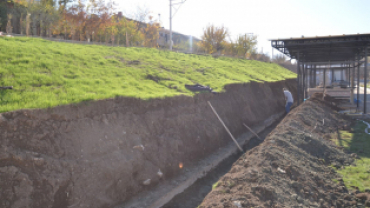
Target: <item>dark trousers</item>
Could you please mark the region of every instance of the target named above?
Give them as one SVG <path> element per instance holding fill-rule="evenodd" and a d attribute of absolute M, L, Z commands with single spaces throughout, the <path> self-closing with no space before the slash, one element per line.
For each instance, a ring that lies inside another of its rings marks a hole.
<path fill-rule="evenodd" d="M 290 107 L 291 107 L 293 103 L 291 102 L 287 102 L 285 107 L 286 113 L 289 113 L 290 111 Z"/>

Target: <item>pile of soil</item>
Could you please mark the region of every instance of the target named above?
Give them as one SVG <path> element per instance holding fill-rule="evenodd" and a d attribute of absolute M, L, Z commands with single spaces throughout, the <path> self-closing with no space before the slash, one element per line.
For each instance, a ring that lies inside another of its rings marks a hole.
<path fill-rule="evenodd" d="M 340 167 L 352 164 L 354 160 L 335 145 L 330 139 L 336 133 L 338 128 L 344 128 L 350 124 L 350 120 L 337 114 L 327 103 L 316 99 L 312 99 L 305 102 L 286 116 L 282 122 L 270 134 L 261 145 L 247 152 L 234 163 L 230 171 L 219 180 L 217 186 L 203 201 L 200 208 L 223 207 L 264 207 L 268 208 L 275 207 L 349 207 L 357 207 L 356 196 L 345 187 L 342 179 L 331 166 Z"/>
<path fill-rule="evenodd" d="M 334 110 L 341 110 L 341 108 L 337 107 L 344 101 L 338 100 L 334 98 L 329 95 L 322 93 L 315 93 L 309 98 L 312 100 L 317 100 L 322 102 L 322 103 L 327 105 Z"/>

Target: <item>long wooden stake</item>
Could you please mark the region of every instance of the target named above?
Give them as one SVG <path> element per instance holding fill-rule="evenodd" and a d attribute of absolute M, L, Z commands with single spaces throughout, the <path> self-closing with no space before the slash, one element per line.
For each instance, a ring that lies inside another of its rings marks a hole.
<path fill-rule="evenodd" d="M 255 135 L 258 139 L 262 140 L 252 129 L 245 124 L 243 123 L 244 126 Z"/>
<path fill-rule="evenodd" d="M 243 150 L 238 143 L 231 133 L 222 120 L 219 116 L 216 111 L 213 107 L 209 101 L 208 102 L 208 103 L 212 110 L 219 120 L 224 127 L 225 129 L 231 137 L 234 142 L 238 148 L 241 152 L 245 152 Z"/>

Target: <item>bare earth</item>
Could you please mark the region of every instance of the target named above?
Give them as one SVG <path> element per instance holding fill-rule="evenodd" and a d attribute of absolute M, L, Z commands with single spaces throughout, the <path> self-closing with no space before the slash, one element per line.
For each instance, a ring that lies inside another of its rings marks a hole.
<path fill-rule="evenodd" d="M 356 207 L 362 207 L 354 194 L 345 187 L 341 178 L 331 166 L 339 167 L 352 164 L 353 160 L 349 153 L 344 152 L 332 143 L 331 139 L 338 129 L 348 128 L 351 120 L 337 114 L 327 102 L 319 101 L 313 97 L 292 111 L 271 133 L 261 145 L 247 152 L 234 163 L 230 171 L 219 180 L 217 186 L 203 201 L 200 208 L 223 207 L 235 208 L 244 207 L 276 208 L 287 207 L 321 207 L 325 208 Z"/>

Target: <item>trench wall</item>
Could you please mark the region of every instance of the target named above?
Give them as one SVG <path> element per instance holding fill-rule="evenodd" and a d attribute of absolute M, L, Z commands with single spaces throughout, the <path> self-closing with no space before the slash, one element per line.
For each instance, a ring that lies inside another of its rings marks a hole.
<path fill-rule="evenodd" d="M 185 167 L 213 152 L 227 143 L 232 142 L 206 102 L 210 101 L 232 133 L 237 136 L 246 131 L 241 123 L 252 126 L 266 119 L 271 115 L 284 111 L 285 102 L 282 88 L 287 87 L 296 96 L 296 80 L 287 80 L 273 83 L 254 83 L 227 85 L 224 94 L 201 93 L 193 97 L 184 96 L 146 101 L 134 98 L 118 98 L 38 110 L 23 110 L 0 114 L 0 207 L 29 207 L 33 208 L 44 207 L 60 208 L 69 207 L 111 207 L 128 199 L 139 192 L 158 184 L 179 172 L 179 162 Z M 151 178 L 150 185 L 146 186 L 142 182 Z M 162 179 L 157 175 L 158 170 L 164 173 Z M 141 145 L 145 148 L 132 148 Z"/>

